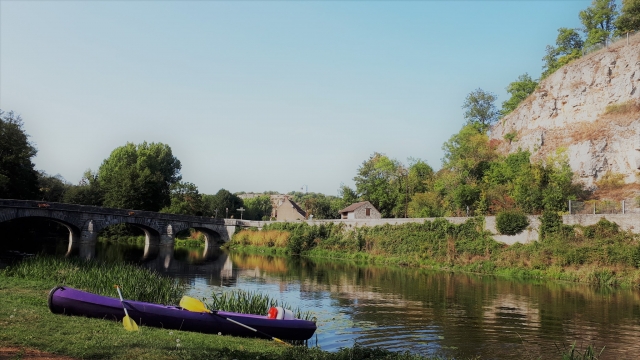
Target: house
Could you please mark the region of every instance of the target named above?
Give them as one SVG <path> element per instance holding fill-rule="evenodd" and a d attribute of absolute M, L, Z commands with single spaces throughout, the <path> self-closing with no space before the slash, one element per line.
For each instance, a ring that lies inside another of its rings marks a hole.
<path fill-rule="evenodd" d="M 306 212 L 303 210 L 293 201 L 286 195 L 271 195 L 272 207 L 272 218 L 276 218 L 277 221 L 287 221 L 306 220 Z"/>
<path fill-rule="evenodd" d="M 339 211 L 341 215 L 341 219 L 381 219 L 381 213 L 368 201 L 361 202 L 355 203 Z"/>

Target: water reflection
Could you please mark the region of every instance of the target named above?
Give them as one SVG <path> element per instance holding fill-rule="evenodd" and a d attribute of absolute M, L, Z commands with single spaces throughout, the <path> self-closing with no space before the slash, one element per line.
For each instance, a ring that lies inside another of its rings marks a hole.
<path fill-rule="evenodd" d="M 343 262 L 229 253 L 216 249 L 169 248 L 145 249 L 143 245 L 99 242 L 94 247 L 78 248 L 76 256 L 84 257 L 91 253 L 95 259 L 133 262 L 171 276 L 188 280 L 192 285 L 191 294 L 205 298 L 222 286 L 257 291 L 314 313 L 318 319 L 318 345 L 329 351 L 358 342 L 367 346 L 379 346 L 398 351 L 409 350 L 416 353 L 457 357 L 481 355 L 483 359 L 520 359 L 524 353 L 531 358 L 558 358 L 556 348 L 576 341 L 578 345 L 594 344 L 599 347 L 606 346 L 603 359 L 634 358 L 640 346 L 636 340 L 640 334 L 640 295 L 639 291 L 591 287 L 568 283 L 508 280 L 491 277 L 428 271 L 417 269 L 364 266 Z M 67 250 L 64 238 L 55 245 L 48 238 L 44 250 L 63 256 Z"/>

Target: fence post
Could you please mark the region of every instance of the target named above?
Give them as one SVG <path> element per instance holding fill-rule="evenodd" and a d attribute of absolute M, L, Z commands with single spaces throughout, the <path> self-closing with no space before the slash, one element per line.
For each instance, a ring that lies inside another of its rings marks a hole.
<path fill-rule="evenodd" d="M 595 215 L 596 213 L 596 203 L 594 200 L 593 214 Z"/>
<path fill-rule="evenodd" d="M 629 32 L 626 33 L 627 37 L 627 45 L 629 45 Z"/>
<path fill-rule="evenodd" d="M 625 206 L 625 200 L 622 200 L 622 214 L 625 214 L 625 209 L 626 211 Z"/>
<path fill-rule="evenodd" d="M 572 207 L 571 200 L 569 200 L 568 204 L 569 210 L 569 214 L 572 214 Z"/>

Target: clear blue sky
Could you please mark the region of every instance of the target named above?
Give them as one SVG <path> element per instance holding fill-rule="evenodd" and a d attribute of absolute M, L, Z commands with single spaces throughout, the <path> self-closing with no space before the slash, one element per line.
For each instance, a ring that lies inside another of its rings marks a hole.
<path fill-rule="evenodd" d="M 462 104 L 466 95 L 478 87 L 498 94 L 499 104 L 507 98 L 505 87 L 525 72 L 538 79 L 546 46 L 554 43 L 558 27 L 580 27 L 578 13 L 592 1 L 319 1 L 314 2 L 134 1 L 0 1 L 0 109 L 22 114 L 28 135 L 39 151 L 35 160 L 36 168 L 77 183 L 86 169 L 96 170 L 113 149 L 128 142 L 160 142 L 169 144 L 182 165 L 183 180 L 195 183 L 202 193 L 216 193 L 221 187 L 231 191 L 298 191 L 306 184 L 309 191 L 335 195 L 341 182 L 351 186 L 358 167 L 375 151 L 407 163 L 407 157 L 421 158 L 437 169 L 441 167 L 442 144 L 464 124 Z"/>

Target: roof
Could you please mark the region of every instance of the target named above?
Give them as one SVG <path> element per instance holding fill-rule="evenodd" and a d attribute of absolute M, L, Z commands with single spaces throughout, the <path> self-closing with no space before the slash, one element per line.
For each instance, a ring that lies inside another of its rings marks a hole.
<path fill-rule="evenodd" d="M 289 199 L 287 199 L 291 204 L 294 209 L 303 216 L 306 217 L 306 213 L 298 204 L 293 201 Z"/>
<path fill-rule="evenodd" d="M 285 198 L 283 202 L 278 208 L 284 205 L 288 202 L 294 210 L 300 214 L 302 216 L 306 218 L 306 212 L 296 203 L 292 200 L 287 197 L 288 198 Z"/>
<path fill-rule="evenodd" d="M 351 212 L 354 211 L 364 205 L 367 204 L 371 205 L 373 208 L 373 205 L 368 201 L 362 201 L 364 202 L 359 202 L 352 204 L 349 206 L 339 211 L 339 213 Z"/>

